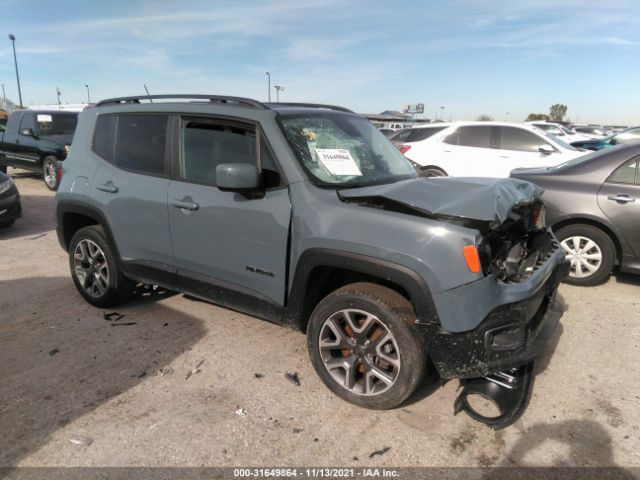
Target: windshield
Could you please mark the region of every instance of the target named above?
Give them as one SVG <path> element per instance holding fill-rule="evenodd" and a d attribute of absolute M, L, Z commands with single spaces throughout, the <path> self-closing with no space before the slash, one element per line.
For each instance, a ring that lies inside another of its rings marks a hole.
<path fill-rule="evenodd" d="M 322 113 L 285 115 L 279 118 L 284 133 L 297 158 L 316 184 L 323 186 L 353 187 L 389 183 L 416 177 L 416 172 L 408 160 L 398 151 L 396 147 L 367 120 L 356 116 L 332 112 L 320 112 Z"/>
<path fill-rule="evenodd" d="M 49 114 L 37 114 L 36 118 L 37 120 L 39 134 L 45 136 L 49 135 L 68 134 L 73 134 L 75 130 L 77 122 L 77 114 Z"/>
<path fill-rule="evenodd" d="M 579 156 L 573 159 L 563 163 L 549 168 L 558 169 L 562 169 L 579 165 L 585 162 L 591 161 L 592 159 L 597 158 L 604 155 L 608 155 L 611 151 L 611 149 L 604 149 L 591 152 L 587 154 Z"/>

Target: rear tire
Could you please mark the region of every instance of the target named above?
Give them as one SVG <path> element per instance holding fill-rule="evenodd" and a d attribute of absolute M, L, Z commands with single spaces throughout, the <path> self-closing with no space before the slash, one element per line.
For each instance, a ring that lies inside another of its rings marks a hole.
<path fill-rule="evenodd" d="M 7 174 L 7 165 L 3 164 L 0 164 L 0 173 Z"/>
<path fill-rule="evenodd" d="M 58 186 L 57 159 L 52 156 L 48 156 L 43 159 L 42 163 L 43 179 L 46 186 L 49 190 L 53 191 L 57 190 Z"/>
<path fill-rule="evenodd" d="M 3 229 L 11 227 L 14 224 L 15 220 L 16 219 L 14 219 L 3 222 L 0 222 L 0 229 Z"/>
<path fill-rule="evenodd" d="M 132 298 L 136 284 L 122 273 L 119 267 L 115 251 L 105 234 L 101 226 L 94 225 L 79 229 L 72 238 L 69 248 L 69 259 L 72 278 L 77 289 L 87 302 L 98 307 L 111 307 L 122 303 Z"/>
<path fill-rule="evenodd" d="M 568 259 L 572 261 L 569 276 L 565 279 L 566 283 L 579 286 L 592 286 L 600 284 L 607 280 L 610 275 L 614 265 L 616 253 L 615 246 L 609 236 L 597 227 L 584 224 L 573 224 L 559 229 L 556 234 Z"/>
<path fill-rule="evenodd" d="M 373 409 L 389 409 L 401 405 L 418 387 L 423 377 L 427 356 L 421 337 L 414 324 L 416 317 L 411 303 L 397 292 L 382 286 L 365 282 L 350 284 L 335 291 L 323 299 L 316 307 L 311 315 L 307 331 L 307 344 L 312 363 L 317 373 L 328 388 L 339 397 L 358 406 Z"/>

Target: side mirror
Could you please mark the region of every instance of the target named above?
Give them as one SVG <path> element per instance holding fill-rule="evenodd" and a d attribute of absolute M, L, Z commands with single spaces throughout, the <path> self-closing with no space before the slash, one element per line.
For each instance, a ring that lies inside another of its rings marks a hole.
<path fill-rule="evenodd" d="M 221 164 L 216 167 L 216 183 L 218 188 L 223 191 L 249 191 L 258 189 L 260 185 L 260 181 L 257 167 L 250 164 L 231 163 L 227 164 Z"/>
<path fill-rule="evenodd" d="M 551 146 L 547 144 L 543 144 L 538 147 L 538 150 L 541 154 L 545 155 L 549 155 L 555 153 L 555 149 Z"/>
<path fill-rule="evenodd" d="M 22 128 L 24 129 L 20 129 L 20 135 L 33 137 L 35 138 L 36 136 L 34 132 L 31 128 Z"/>

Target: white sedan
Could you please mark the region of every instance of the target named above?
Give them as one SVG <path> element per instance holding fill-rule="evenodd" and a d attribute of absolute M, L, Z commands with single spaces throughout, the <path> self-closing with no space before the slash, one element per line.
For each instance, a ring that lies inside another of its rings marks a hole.
<path fill-rule="evenodd" d="M 439 123 L 416 126 L 407 135 L 405 129 L 403 139 L 392 139 L 398 146 L 401 152 L 415 164 L 423 176 L 508 177 L 512 169 L 519 168 L 554 166 L 587 153 L 575 148 L 536 128 L 526 124 L 491 122 L 456 122 L 454 123 Z"/>

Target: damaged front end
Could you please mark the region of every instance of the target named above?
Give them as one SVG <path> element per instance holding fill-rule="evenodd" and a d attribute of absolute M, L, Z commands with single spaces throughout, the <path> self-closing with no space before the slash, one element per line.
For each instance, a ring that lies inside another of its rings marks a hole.
<path fill-rule="evenodd" d="M 533 384 L 533 362 L 544 349 L 554 333 L 560 315 L 548 314 L 554 303 L 559 282 L 568 274 L 568 266 L 558 242 L 545 224 L 545 212 L 541 197 L 543 190 L 533 184 L 513 179 L 477 179 L 441 178 L 414 180 L 395 184 L 339 191 L 339 196 L 344 202 L 406 214 L 458 225 L 478 232 L 471 247 L 477 250 L 477 263 L 465 259 L 469 271 L 477 275 L 477 279 L 432 294 L 439 322 L 421 322 L 423 339 L 437 370 L 444 379 L 459 378 L 462 390 L 454 404 L 455 414 L 463 411 L 473 418 L 495 429 L 505 428 L 515 422 L 526 409 Z M 483 415 L 469 401 L 475 395 L 493 402 L 499 412 L 496 416 Z"/>

